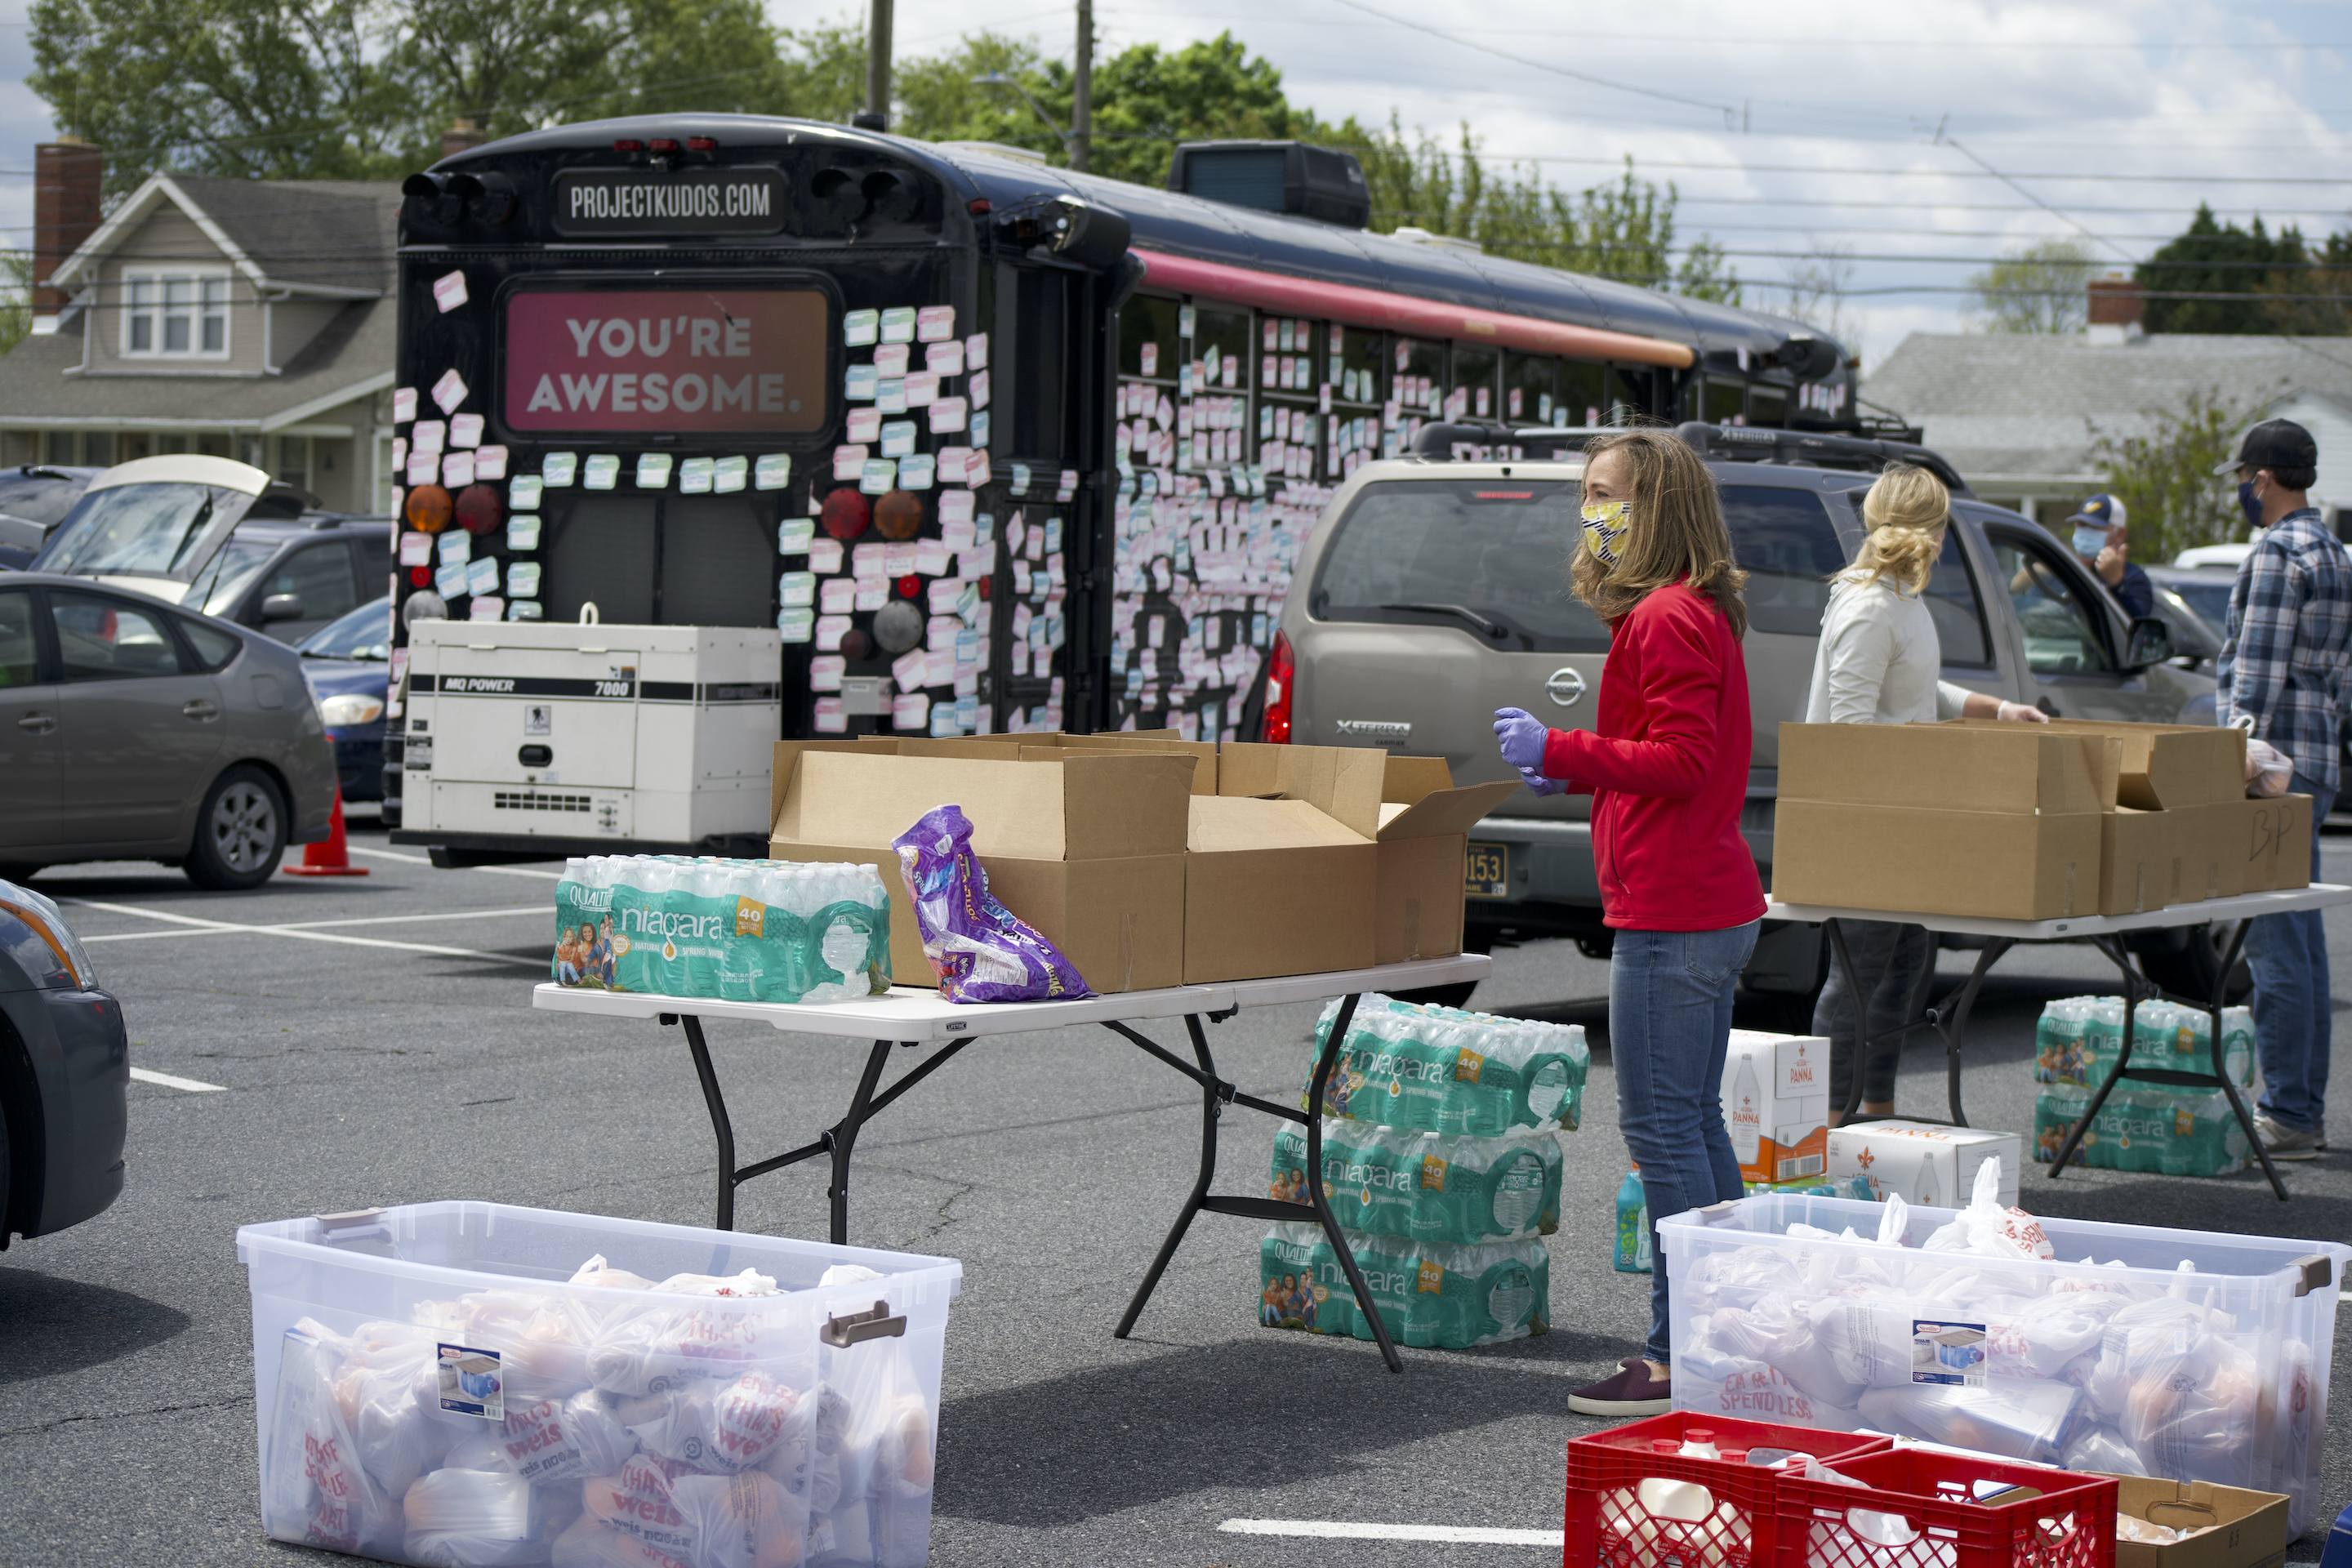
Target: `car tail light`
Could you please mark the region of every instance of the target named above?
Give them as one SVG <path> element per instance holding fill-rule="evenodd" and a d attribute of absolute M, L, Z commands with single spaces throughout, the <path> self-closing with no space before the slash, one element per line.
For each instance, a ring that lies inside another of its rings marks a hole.
<path fill-rule="evenodd" d="M 650 142 L 651 151 L 656 153 L 675 153 L 680 150 L 680 145 L 677 140 L 671 138 L 653 138 Z"/>
<path fill-rule="evenodd" d="M 707 153 L 716 150 L 718 143 L 715 138 L 704 136 L 693 136 L 687 139 L 687 146 L 691 152 Z"/>
<path fill-rule="evenodd" d="M 632 153 L 645 151 L 643 140 L 625 138 L 615 140 L 613 144 L 614 150 L 620 153 Z"/>
<path fill-rule="evenodd" d="M 1292 647 L 1286 636 L 1277 630 L 1270 655 L 1264 708 L 1264 741 L 1267 743 L 1288 743 L 1291 740 L 1293 688 L 1295 659 Z"/>

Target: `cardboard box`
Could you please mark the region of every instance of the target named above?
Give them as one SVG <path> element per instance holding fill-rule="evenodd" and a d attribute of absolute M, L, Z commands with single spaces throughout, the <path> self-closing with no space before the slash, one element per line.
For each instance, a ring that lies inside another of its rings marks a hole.
<path fill-rule="evenodd" d="M 2291 795 L 2272 799 L 2236 802 L 2235 841 L 2242 851 L 2241 892 L 2296 889 L 2309 887 L 2313 826 L 2311 796 Z"/>
<path fill-rule="evenodd" d="M 2104 810 L 2099 913 L 2110 915 L 2137 913 L 2221 895 L 2236 881 L 2229 863 L 2233 826 L 2244 800 L 2244 732 L 2212 727 L 2094 721 L 2052 721 L 2047 731 L 2116 742 L 2112 752 L 2093 758 Z M 1995 721 L 1957 721 L 1955 727 L 1987 728 Z"/>
<path fill-rule="evenodd" d="M 1858 1175 L 1865 1179 L 1878 1202 L 1895 1193 L 1910 1203 L 1928 1207 L 1960 1208 L 1969 1203 L 1979 1169 L 1989 1157 L 2001 1159 L 2000 1202 L 2007 1207 L 2018 1204 L 2022 1141 L 2018 1134 L 1896 1121 L 1879 1121 L 1831 1129 L 1827 1136 L 1827 1177 L 1832 1184 L 1841 1184 Z"/>
<path fill-rule="evenodd" d="M 1456 788 L 1443 758 L 1388 756 L 1384 769 L 1378 829 L 1374 963 L 1383 964 L 1460 953 L 1465 909 L 1465 881 L 1467 831 L 1519 787 L 1507 781 Z"/>
<path fill-rule="evenodd" d="M 1367 749 L 1234 745 L 1219 752 L 1217 794 L 1190 798 L 1182 979 L 1189 984 L 1368 967 L 1372 962 L 1378 879 L 1377 835 L 1385 753 Z"/>
<path fill-rule="evenodd" d="M 1824 1037 L 1733 1030 L 1730 1037 L 1721 1091 L 1726 1126 L 1729 1129 L 1744 1182 L 1769 1184 L 1821 1179 L 1824 1170 L 1829 1097 L 1827 1088 L 1829 1043 Z"/>
<path fill-rule="evenodd" d="M 2270 1568 L 2284 1562 L 2290 1500 L 2282 1494 L 2198 1482 L 2117 1475 L 2119 1512 L 2154 1523 L 2200 1531 L 2188 1539 L 2164 1545 L 2116 1541 L 2116 1568 Z"/>
<path fill-rule="evenodd" d="M 1833 907 L 2038 921 L 2090 914 L 2099 904 L 2103 804 L 2093 759 L 2106 752 L 2098 739 L 2014 724 L 1999 730 L 1955 725 L 1781 725 L 1772 895 L 1786 902 Z"/>
<path fill-rule="evenodd" d="M 974 825 L 974 846 L 994 897 L 1058 946 L 1097 993 L 1171 986 L 1182 981 L 1186 909 L 1186 816 L 1193 763 L 1171 754 L 1072 754 L 1045 765 L 983 756 L 900 756 L 896 743 L 784 742 L 775 744 L 772 855 L 778 859 L 873 864 L 890 890 L 892 973 L 898 984 L 926 985 L 933 977 L 890 842 L 926 812 L 941 804 L 958 804 Z"/>

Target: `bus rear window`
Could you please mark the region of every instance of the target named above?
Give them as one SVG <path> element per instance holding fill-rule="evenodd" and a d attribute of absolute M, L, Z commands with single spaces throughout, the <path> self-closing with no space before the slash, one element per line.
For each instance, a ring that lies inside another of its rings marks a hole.
<path fill-rule="evenodd" d="M 832 313 L 826 294 L 812 288 L 679 286 L 631 289 L 517 289 L 505 301 L 502 414 L 509 429 L 529 435 L 812 433 L 827 424 Z"/>
<path fill-rule="evenodd" d="M 1509 651 L 1602 651 L 1609 646 L 1607 629 L 1568 592 L 1567 565 L 1579 529 L 1579 488 L 1571 482 L 1538 482 L 1503 486 L 1488 481 L 1433 480 L 1375 485 L 1365 489 L 1339 521 L 1323 560 L 1309 611 L 1319 620 L 1459 626 L 1488 646 Z M 1500 639 L 1481 633 L 1478 619 L 1504 629 Z"/>

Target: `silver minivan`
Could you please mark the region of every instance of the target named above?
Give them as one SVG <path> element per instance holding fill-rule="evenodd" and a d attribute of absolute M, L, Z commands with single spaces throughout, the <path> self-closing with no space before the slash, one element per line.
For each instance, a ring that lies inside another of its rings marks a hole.
<path fill-rule="evenodd" d="M 1269 738 L 1287 718 L 1287 738 L 1301 744 L 1366 745 L 1446 758 L 1458 783 L 1509 779 L 1492 736 L 1492 710 L 1519 706 L 1562 728 L 1591 728 L 1609 632 L 1566 591 L 1566 558 L 1578 531 L 1581 460 L 1567 452 L 1537 461 L 1393 459 L 1366 465 L 1337 492 L 1303 549 L 1282 614 L 1272 670 L 1287 683 L 1268 700 Z M 2147 722 L 2214 722 L 2213 679 L 2175 665 L 2168 633 L 2158 620 L 2131 620 L 2062 542 L 2023 516 L 1976 500 L 1955 486 L 1954 525 L 1927 591 L 1950 681 L 2062 716 Z M 1882 462 L 1827 467 L 1706 426 L 1684 429 L 1709 458 L 1746 584 L 1750 629 L 1745 642 L 1754 737 L 1743 832 L 1769 882 L 1779 724 L 1802 718 L 1830 577 L 1852 560 L 1864 534 L 1858 504 Z M 1589 796 L 1517 795 L 1472 831 L 1465 870 L 1470 944 L 1485 952 L 1498 939 L 1569 937 L 1595 957 L 1610 950 L 1590 845 Z M 1808 997 L 1825 971 L 1816 930 L 1769 926 L 1745 979 L 1754 992 Z M 2167 932 L 2141 958 L 2172 989 L 2209 994 L 2217 957 L 2208 942 Z"/>

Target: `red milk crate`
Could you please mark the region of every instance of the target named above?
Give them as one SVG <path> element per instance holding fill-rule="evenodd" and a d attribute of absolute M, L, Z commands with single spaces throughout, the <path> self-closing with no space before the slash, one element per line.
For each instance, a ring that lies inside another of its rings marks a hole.
<path fill-rule="evenodd" d="M 1775 1448 L 1803 1452 L 1842 1467 L 1848 1459 L 1885 1449 L 1886 1438 L 1677 1411 L 1574 1439 L 1567 1445 L 1568 1479 L 1563 1568 L 1776 1568 L 1777 1491 L 1787 1472 L 1745 1463 L 1748 1449 Z M 1685 1458 L 1677 1451 L 1685 1440 L 1710 1441 L 1727 1458 Z M 1648 1482 L 1696 1482 L 1704 1491 L 1666 1493 L 1643 1486 Z"/>
<path fill-rule="evenodd" d="M 1914 1447 L 1900 1447 L 1832 1464 L 1838 1472 L 1864 1484 L 1860 1489 L 1790 1476 L 1780 1484 L 1777 1568 L 2114 1568 L 2118 1486 L 2114 1479 L 1998 1459 Z M 2002 1483 L 2023 1490 L 2014 1497 L 1990 1489 Z"/>

